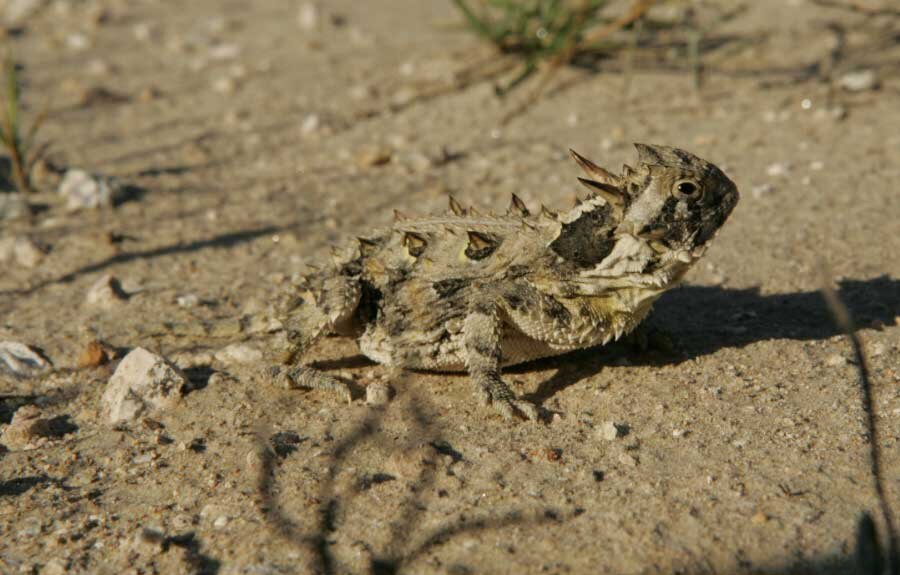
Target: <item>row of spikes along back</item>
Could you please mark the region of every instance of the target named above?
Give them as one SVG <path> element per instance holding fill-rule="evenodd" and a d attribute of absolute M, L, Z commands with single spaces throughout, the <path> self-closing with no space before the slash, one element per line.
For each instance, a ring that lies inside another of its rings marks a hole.
<path fill-rule="evenodd" d="M 590 178 L 578 177 L 579 182 L 592 193 L 588 199 L 599 196 L 603 198 L 611 207 L 616 218 L 621 219 L 628 202 L 628 196 L 624 193 L 621 184 L 633 170 L 630 166 L 623 166 L 624 177 L 614 175 L 576 152 L 569 149 L 574 159 Z M 465 254 L 472 259 L 483 259 L 497 248 L 496 239 L 485 233 L 468 230 L 469 245 Z M 522 225 L 534 229 L 534 225 L 524 219 L 532 215 L 523 200 L 513 192 L 506 215 L 520 217 Z M 405 231 L 403 243 L 413 257 L 417 257 L 422 254 L 427 246 L 427 239 L 418 232 Z M 481 215 L 474 207 L 465 207 L 452 196 L 449 196 L 449 209 L 452 214 L 459 217 L 477 217 Z M 357 237 L 364 254 L 378 246 L 377 241 L 364 237 Z M 551 210 L 541 203 L 541 216 L 554 221 L 559 220 L 559 213 Z M 394 222 L 409 221 L 413 218 L 395 209 L 394 214 Z M 576 196 L 574 204 L 577 208 L 584 200 Z M 448 233 L 455 233 L 452 229 L 448 228 Z"/>

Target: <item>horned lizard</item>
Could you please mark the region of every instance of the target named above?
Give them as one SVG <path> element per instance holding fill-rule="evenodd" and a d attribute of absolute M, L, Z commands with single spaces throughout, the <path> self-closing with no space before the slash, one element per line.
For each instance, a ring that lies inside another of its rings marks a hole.
<path fill-rule="evenodd" d="M 611 342 L 636 328 L 662 293 L 674 286 L 703 253 L 740 198 L 735 184 L 716 166 L 674 147 L 638 144 L 639 168 L 624 167 L 616 176 L 573 151 L 573 157 L 589 177 L 578 179 L 591 193 L 567 213 L 556 214 L 543 207 L 535 216 L 515 194 L 506 215 L 482 215 L 450 198 L 449 214 L 417 218 L 398 216 L 390 227 L 372 232 L 336 254 L 333 267 L 305 279 L 283 311 L 289 346 L 282 365 L 270 368 L 270 375 L 289 386 L 332 389 L 351 396 L 345 383 L 314 368 L 296 364 L 301 351 L 329 332 L 356 337 L 363 355 L 386 366 L 423 370 L 468 372 L 480 397 L 508 418 L 518 414 L 534 420 L 541 414 L 537 406 L 516 396 L 501 378 L 501 367 Z"/>

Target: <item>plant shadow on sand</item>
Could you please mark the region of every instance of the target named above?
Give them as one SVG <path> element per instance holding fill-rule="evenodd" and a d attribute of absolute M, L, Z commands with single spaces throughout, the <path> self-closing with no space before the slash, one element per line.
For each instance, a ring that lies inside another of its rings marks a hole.
<path fill-rule="evenodd" d="M 762 296 L 757 288 L 739 290 L 689 285 L 668 295 L 655 322 L 663 329 L 684 333 L 683 355 L 677 360 L 661 358 L 656 354 L 639 354 L 648 358 L 643 365 L 662 365 L 710 354 L 724 347 L 741 347 L 768 339 L 820 340 L 844 334 L 820 291 Z M 260 437 L 259 448 L 258 502 L 269 528 L 288 542 L 306 551 L 308 572 L 328 574 L 344 571 L 333 552 L 334 535 L 340 528 L 339 516 L 347 516 L 346 508 L 358 493 L 341 493 L 335 488 L 337 475 L 357 447 L 382 435 L 381 424 L 387 409 L 374 407 L 352 430 L 334 444 L 326 474 L 319 485 L 318 505 L 309 530 L 300 526 L 311 522 L 291 519 L 279 501 L 276 475 L 281 460 L 288 455 L 279 453 L 271 438 Z M 382 575 L 413 571 L 415 562 L 460 534 L 510 528 L 515 525 L 565 522 L 579 514 L 577 507 L 573 512 L 544 509 L 513 512 L 498 516 L 485 515 L 478 519 L 450 521 L 429 533 L 421 533 L 421 513 L 427 508 L 423 497 L 434 488 L 435 462 L 427 457 L 412 485 L 387 547 L 377 552 L 365 545 L 370 555 L 363 572 Z M 777 557 L 767 564 L 739 564 L 730 572 L 763 574 L 883 575 L 882 552 L 872 552 L 877 537 L 870 515 L 861 513 L 854 555 L 827 554 L 816 557 Z M 869 280 L 847 280 L 840 282 L 839 295 L 852 314 L 870 326 L 893 325 L 900 302 L 900 282 L 883 275 Z M 561 366 L 544 390 L 548 395 L 593 374 L 609 362 L 610 354 L 593 350 L 528 364 L 511 371 L 525 371 L 539 366 Z M 414 394 L 409 396 L 404 415 L 411 425 L 408 443 L 399 447 L 408 451 L 424 441 L 435 449 L 433 453 L 449 454 L 456 460 L 465 457 L 443 441 L 440 420 L 429 416 L 428 404 Z M 702 558 L 675 571 L 695 575 L 723 572 Z M 455 564 L 450 571 L 474 572 L 472 566 Z M 863 405 L 868 412 L 873 408 L 869 399 Z"/>
<path fill-rule="evenodd" d="M 512 367 L 511 373 L 522 373 L 538 368 L 556 368 L 557 372 L 541 384 L 528 398 L 541 403 L 564 389 L 596 374 L 619 358 L 626 357 L 631 365 L 671 365 L 712 354 L 723 348 L 740 348 L 759 342 L 771 340 L 819 341 L 843 334 L 835 323 L 820 291 L 762 295 L 758 287 L 743 289 L 688 285 L 667 293 L 659 300 L 649 321 L 652 326 L 670 334 L 676 342 L 677 352 L 665 353 L 654 351 L 639 353 L 625 343 L 613 344 L 599 350 L 595 348 Z M 900 310 L 900 281 L 884 275 L 867 280 L 844 280 L 839 283 L 839 296 L 862 326 L 877 328 L 894 325 Z"/>

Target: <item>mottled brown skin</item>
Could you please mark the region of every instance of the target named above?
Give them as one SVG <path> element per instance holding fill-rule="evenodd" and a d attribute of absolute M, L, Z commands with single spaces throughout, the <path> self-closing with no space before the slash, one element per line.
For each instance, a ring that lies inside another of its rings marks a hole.
<path fill-rule="evenodd" d="M 328 332 L 357 337 L 362 353 L 379 363 L 400 368 L 468 371 L 482 399 L 510 418 L 517 412 L 533 420 L 540 414 L 536 406 L 516 397 L 500 377 L 500 367 L 610 342 L 637 327 L 661 293 L 674 286 L 701 255 L 740 197 L 735 186 L 717 167 L 677 148 L 637 144 L 639 168 L 624 167 L 621 175 L 614 175 L 572 152 L 589 177 L 579 179 L 592 193 L 568 213 L 532 215 L 515 195 L 505 216 L 483 216 L 451 199 L 451 215 L 410 219 L 398 218 L 392 226 L 361 239 L 337 257 L 333 268 L 309 279 L 285 311 L 285 325 L 290 343 L 285 366 L 272 368 L 272 375 L 294 386 L 335 389 L 349 396 L 346 385 L 308 366 L 292 366 L 303 349 Z"/>

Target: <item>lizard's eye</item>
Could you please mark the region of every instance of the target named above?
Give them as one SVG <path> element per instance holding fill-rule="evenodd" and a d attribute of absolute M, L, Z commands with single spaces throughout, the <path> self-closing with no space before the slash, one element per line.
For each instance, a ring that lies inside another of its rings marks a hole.
<path fill-rule="evenodd" d="M 703 193 L 702 187 L 696 181 L 688 179 L 683 179 L 675 182 L 672 188 L 672 192 L 675 197 L 679 199 L 695 200 L 700 198 Z"/>

